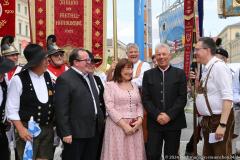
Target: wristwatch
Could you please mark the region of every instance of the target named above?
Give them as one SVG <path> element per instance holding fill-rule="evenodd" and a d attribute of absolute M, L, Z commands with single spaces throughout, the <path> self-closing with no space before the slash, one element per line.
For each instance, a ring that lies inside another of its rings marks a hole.
<path fill-rule="evenodd" d="M 226 124 L 224 123 L 219 123 L 219 125 L 223 128 L 227 127 L 226 126 Z"/>

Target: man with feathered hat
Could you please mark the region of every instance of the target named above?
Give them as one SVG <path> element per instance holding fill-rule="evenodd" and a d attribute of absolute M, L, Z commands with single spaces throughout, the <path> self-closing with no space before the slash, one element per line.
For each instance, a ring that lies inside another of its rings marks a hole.
<path fill-rule="evenodd" d="M 33 141 L 33 159 L 53 159 L 53 117 L 54 113 L 53 108 L 53 87 L 50 76 L 48 72 L 46 72 L 47 68 L 47 55 L 43 48 L 39 45 L 35 44 L 29 44 L 24 50 L 24 55 L 27 61 L 27 64 L 23 66 L 22 71 L 18 74 L 13 77 L 9 86 L 6 105 L 7 117 L 10 121 L 11 120 L 16 128 L 16 144 L 20 160 L 23 158 L 23 154 L 26 141 Z M 39 136 L 34 138 L 32 136 L 29 132 L 27 128 L 27 123 L 30 119 L 31 116 L 33 116 L 34 120 L 38 123 L 41 129 L 41 132 Z"/>
<path fill-rule="evenodd" d="M 7 85 L 3 75 L 15 67 L 14 62 L 3 57 L 0 57 L 0 143 L 1 159 L 8 160 L 10 160 L 10 156 L 9 145 L 8 140 L 6 136 L 6 131 L 8 130 L 9 124 L 6 120 L 5 117 L 5 105 L 7 97 Z"/>
<path fill-rule="evenodd" d="M 15 67 L 7 73 L 5 75 L 5 79 L 7 83 L 8 85 L 12 77 L 16 74 L 20 72 L 22 67 L 19 65 L 18 64 L 19 52 L 15 47 L 13 44 L 14 40 L 14 37 L 12 36 L 6 35 L 8 36 L 3 37 L 2 41 L 1 42 L 1 52 L 2 56 L 14 62 L 15 63 Z"/>
<path fill-rule="evenodd" d="M 47 71 L 48 71 L 50 75 L 53 82 L 55 83 L 56 80 L 58 76 L 60 76 L 63 72 L 67 70 L 68 68 L 64 61 L 64 50 L 60 48 L 56 45 L 56 40 L 57 40 L 55 35 L 49 35 L 47 39 L 47 49 L 48 61 L 49 63 Z"/>

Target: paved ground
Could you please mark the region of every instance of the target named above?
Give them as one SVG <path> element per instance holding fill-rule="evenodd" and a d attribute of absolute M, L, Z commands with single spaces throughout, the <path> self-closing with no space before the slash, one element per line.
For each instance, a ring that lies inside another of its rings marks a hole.
<path fill-rule="evenodd" d="M 187 108 L 186 107 L 186 112 L 187 128 L 185 129 L 183 129 L 181 137 L 180 152 L 180 154 L 181 160 L 186 160 L 189 159 L 184 156 L 185 152 L 185 148 L 188 141 L 191 136 L 191 135 L 193 131 L 193 119 L 191 109 L 192 111 L 191 107 Z M 60 156 L 61 150 L 61 149 L 59 146 L 56 150 L 55 156 L 54 160 L 61 160 Z M 199 141 L 198 148 L 198 154 L 201 155 L 202 151 L 202 143 L 203 145 L 202 140 L 200 143 Z M 237 145 L 239 149 L 240 147 L 240 138 L 238 138 Z M 14 160 L 14 155 L 12 155 L 12 159 L 10 160 Z M 238 159 L 240 160 L 240 158 Z"/>

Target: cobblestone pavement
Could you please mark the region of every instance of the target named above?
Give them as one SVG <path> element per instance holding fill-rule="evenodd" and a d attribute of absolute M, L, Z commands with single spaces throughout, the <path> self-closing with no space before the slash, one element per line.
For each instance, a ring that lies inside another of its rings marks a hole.
<path fill-rule="evenodd" d="M 187 158 L 184 156 L 185 152 L 185 148 L 188 141 L 191 136 L 192 132 L 193 132 L 193 128 L 192 119 L 193 119 L 192 115 L 191 110 L 186 112 L 187 128 L 182 130 L 181 140 L 180 149 L 180 156 L 181 160 L 187 160 L 190 158 Z M 61 149 L 62 151 L 61 147 L 57 147 L 56 150 L 54 158 L 54 160 L 61 160 L 60 153 L 61 155 Z M 203 144 L 201 140 L 198 145 L 198 154 L 201 155 L 202 153 L 202 144 Z M 240 147 L 240 138 L 238 138 L 237 145 L 239 149 Z M 14 155 L 12 155 L 11 160 L 14 160 Z M 238 159 L 240 160 L 240 158 Z"/>

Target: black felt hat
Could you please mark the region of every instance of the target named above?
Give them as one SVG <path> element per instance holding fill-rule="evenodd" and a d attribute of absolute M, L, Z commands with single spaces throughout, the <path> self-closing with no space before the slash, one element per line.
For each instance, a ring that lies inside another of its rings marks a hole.
<path fill-rule="evenodd" d="M 41 63 L 41 61 L 45 58 L 46 58 L 47 55 L 43 48 L 40 45 L 36 44 L 30 44 L 24 49 L 24 53 L 23 51 L 25 57 L 27 61 L 27 64 L 23 66 L 22 70 L 23 70 L 36 66 Z"/>
<path fill-rule="evenodd" d="M 217 48 L 216 50 L 216 54 L 219 54 L 227 58 L 229 57 L 229 55 L 227 51 L 225 49 L 221 48 Z"/>

